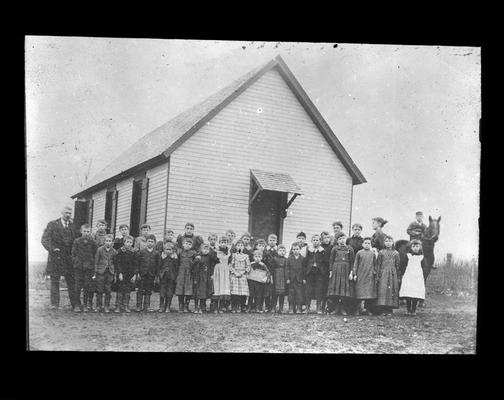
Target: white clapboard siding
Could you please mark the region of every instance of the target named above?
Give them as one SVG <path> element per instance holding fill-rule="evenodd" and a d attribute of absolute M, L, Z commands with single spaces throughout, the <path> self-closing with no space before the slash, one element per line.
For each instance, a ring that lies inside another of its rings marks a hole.
<path fill-rule="evenodd" d="M 129 227 L 130 221 L 131 209 L 132 195 L 133 181 L 133 177 L 117 182 L 116 189 L 118 192 L 117 206 L 116 221 L 116 229 L 115 236 L 119 235 L 119 226 L 122 224 L 127 224 Z"/>
<path fill-rule="evenodd" d="M 155 235 L 157 240 L 162 240 L 163 236 L 166 201 L 167 177 L 168 162 L 148 170 L 146 175 L 149 180 L 148 189 L 146 223 L 151 226 L 151 233 Z"/>
<path fill-rule="evenodd" d="M 106 190 L 104 188 L 103 190 L 93 193 L 92 197 L 93 201 L 92 230 L 94 233 L 96 230 L 96 224 L 99 219 L 104 219 L 105 215 Z"/>
<path fill-rule="evenodd" d="M 273 69 L 265 74 L 222 110 L 171 155 L 167 218 L 167 226 L 181 232 L 186 221 L 193 221 L 196 225 L 196 232 L 205 236 L 210 232 L 221 234 L 227 229 L 234 229 L 239 235 L 248 229 L 248 213 L 250 169 L 289 173 L 305 193 L 296 199 L 288 210 L 289 214 L 284 220 L 283 243 L 290 243 L 295 240 L 296 233 L 303 229 L 308 235 L 327 230 L 332 232 L 331 223 L 337 219 L 342 221 L 347 232 L 350 215 L 352 184 L 352 178 L 278 72 Z"/>

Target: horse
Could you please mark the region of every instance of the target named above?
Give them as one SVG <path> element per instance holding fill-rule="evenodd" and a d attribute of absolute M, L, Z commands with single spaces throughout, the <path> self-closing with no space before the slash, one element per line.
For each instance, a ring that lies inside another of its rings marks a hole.
<path fill-rule="evenodd" d="M 425 284 L 434 264 L 435 260 L 434 251 L 434 247 L 439 237 L 441 216 L 435 219 L 429 216 L 429 225 L 426 229 L 422 238 L 422 247 L 424 258 L 422 261 L 422 268 Z M 399 274 L 402 278 L 406 268 L 408 259 L 407 256 L 407 252 L 409 249 L 409 245 L 410 241 L 406 240 L 399 240 L 395 242 L 395 249 L 399 252 L 400 258 L 400 269 Z M 419 301 L 420 305 L 424 305 L 424 301 Z"/>

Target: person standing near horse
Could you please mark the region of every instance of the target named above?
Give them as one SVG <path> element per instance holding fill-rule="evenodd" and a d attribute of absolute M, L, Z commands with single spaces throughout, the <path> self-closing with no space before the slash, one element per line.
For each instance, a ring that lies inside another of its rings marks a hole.
<path fill-rule="evenodd" d="M 421 211 L 417 211 L 416 214 L 416 220 L 410 223 L 407 229 L 407 233 L 410 237 L 410 241 L 417 240 L 422 240 L 424 236 L 425 231 L 427 227 L 423 222 L 423 212 Z"/>
<path fill-rule="evenodd" d="M 407 315 L 416 315 L 416 308 L 418 302 L 425 299 L 425 284 L 423 274 L 423 269 L 424 256 L 421 247 L 421 241 L 417 239 L 413 239 L 411 242 L 411 250 L 407 253 L 408 261 L 399 292 L 399 296 L 406 299 L 407 305 Z"/>
<path fill-rule="evenodd" d="M 73 264 L 71 254 L 73 244 L 76 234 L 73 222 L 71 218 L 72 212 L 72 207 L 66 205 L 61 212 L 61 218 L 49 222 L 43 233 L 41 240 L 42 245 L 48 252 L 48 259 L 45 273 L 50 276 L 51 282 L 50 309 L 58 309 L 60 302 L 60 295 L 59 288 L 61 275 L 64 276 L 72 309 L 76 306 L 75 296 Z"/>

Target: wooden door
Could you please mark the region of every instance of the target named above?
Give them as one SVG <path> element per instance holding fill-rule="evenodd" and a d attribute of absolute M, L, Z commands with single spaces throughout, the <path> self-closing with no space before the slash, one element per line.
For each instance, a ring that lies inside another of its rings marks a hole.
<path fill-rule="evenodd" d="M 251 205 L 249 220 L 249 230 L 254 239 L 254 240 L 261 239 L 267 240 L 269 234 L 273 233 L 277 235 L 280 242 L 282 234 L 284 209 L 285 193 L 273 191 L 263 190 L 256 197 Z"/>

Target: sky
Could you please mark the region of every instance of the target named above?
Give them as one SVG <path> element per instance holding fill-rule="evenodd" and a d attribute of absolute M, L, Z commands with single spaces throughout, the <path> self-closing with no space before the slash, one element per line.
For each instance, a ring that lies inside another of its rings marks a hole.
<path fill-rule="evenodd" d="M 441 217 L 441 231 L 435 254 L 442 259 L 449 251 L 458 259 L 478 257 L 478 234 L 480 163 L 479 121 L 481 114 L 481 48 L 463 47 L 329 43 L 256 42 L 28 36 L 25 42 L 27 201 L 28 205 L 28 252 L 30 261 L 43 261 L 48 255 L 39 242 L 47 222 L 59 217 L 62 206 L 73 203 L 69 197 L 79 191 L 87 171 L 91 177 L 111 162 L 120 153 L 141 137 L 256 67 L 280 54 L 368 181 L 354 187 L 352 221 L 362 223 L 365 235 L 372 235 L 371 218 L 380 216 L 389 221 L 383 229 L 397 240 L 407 238 L 406 229 L 420 209 L 426 216 Z M 338 215 L 328 219 L 328 230 L 331 223 Z"/>

